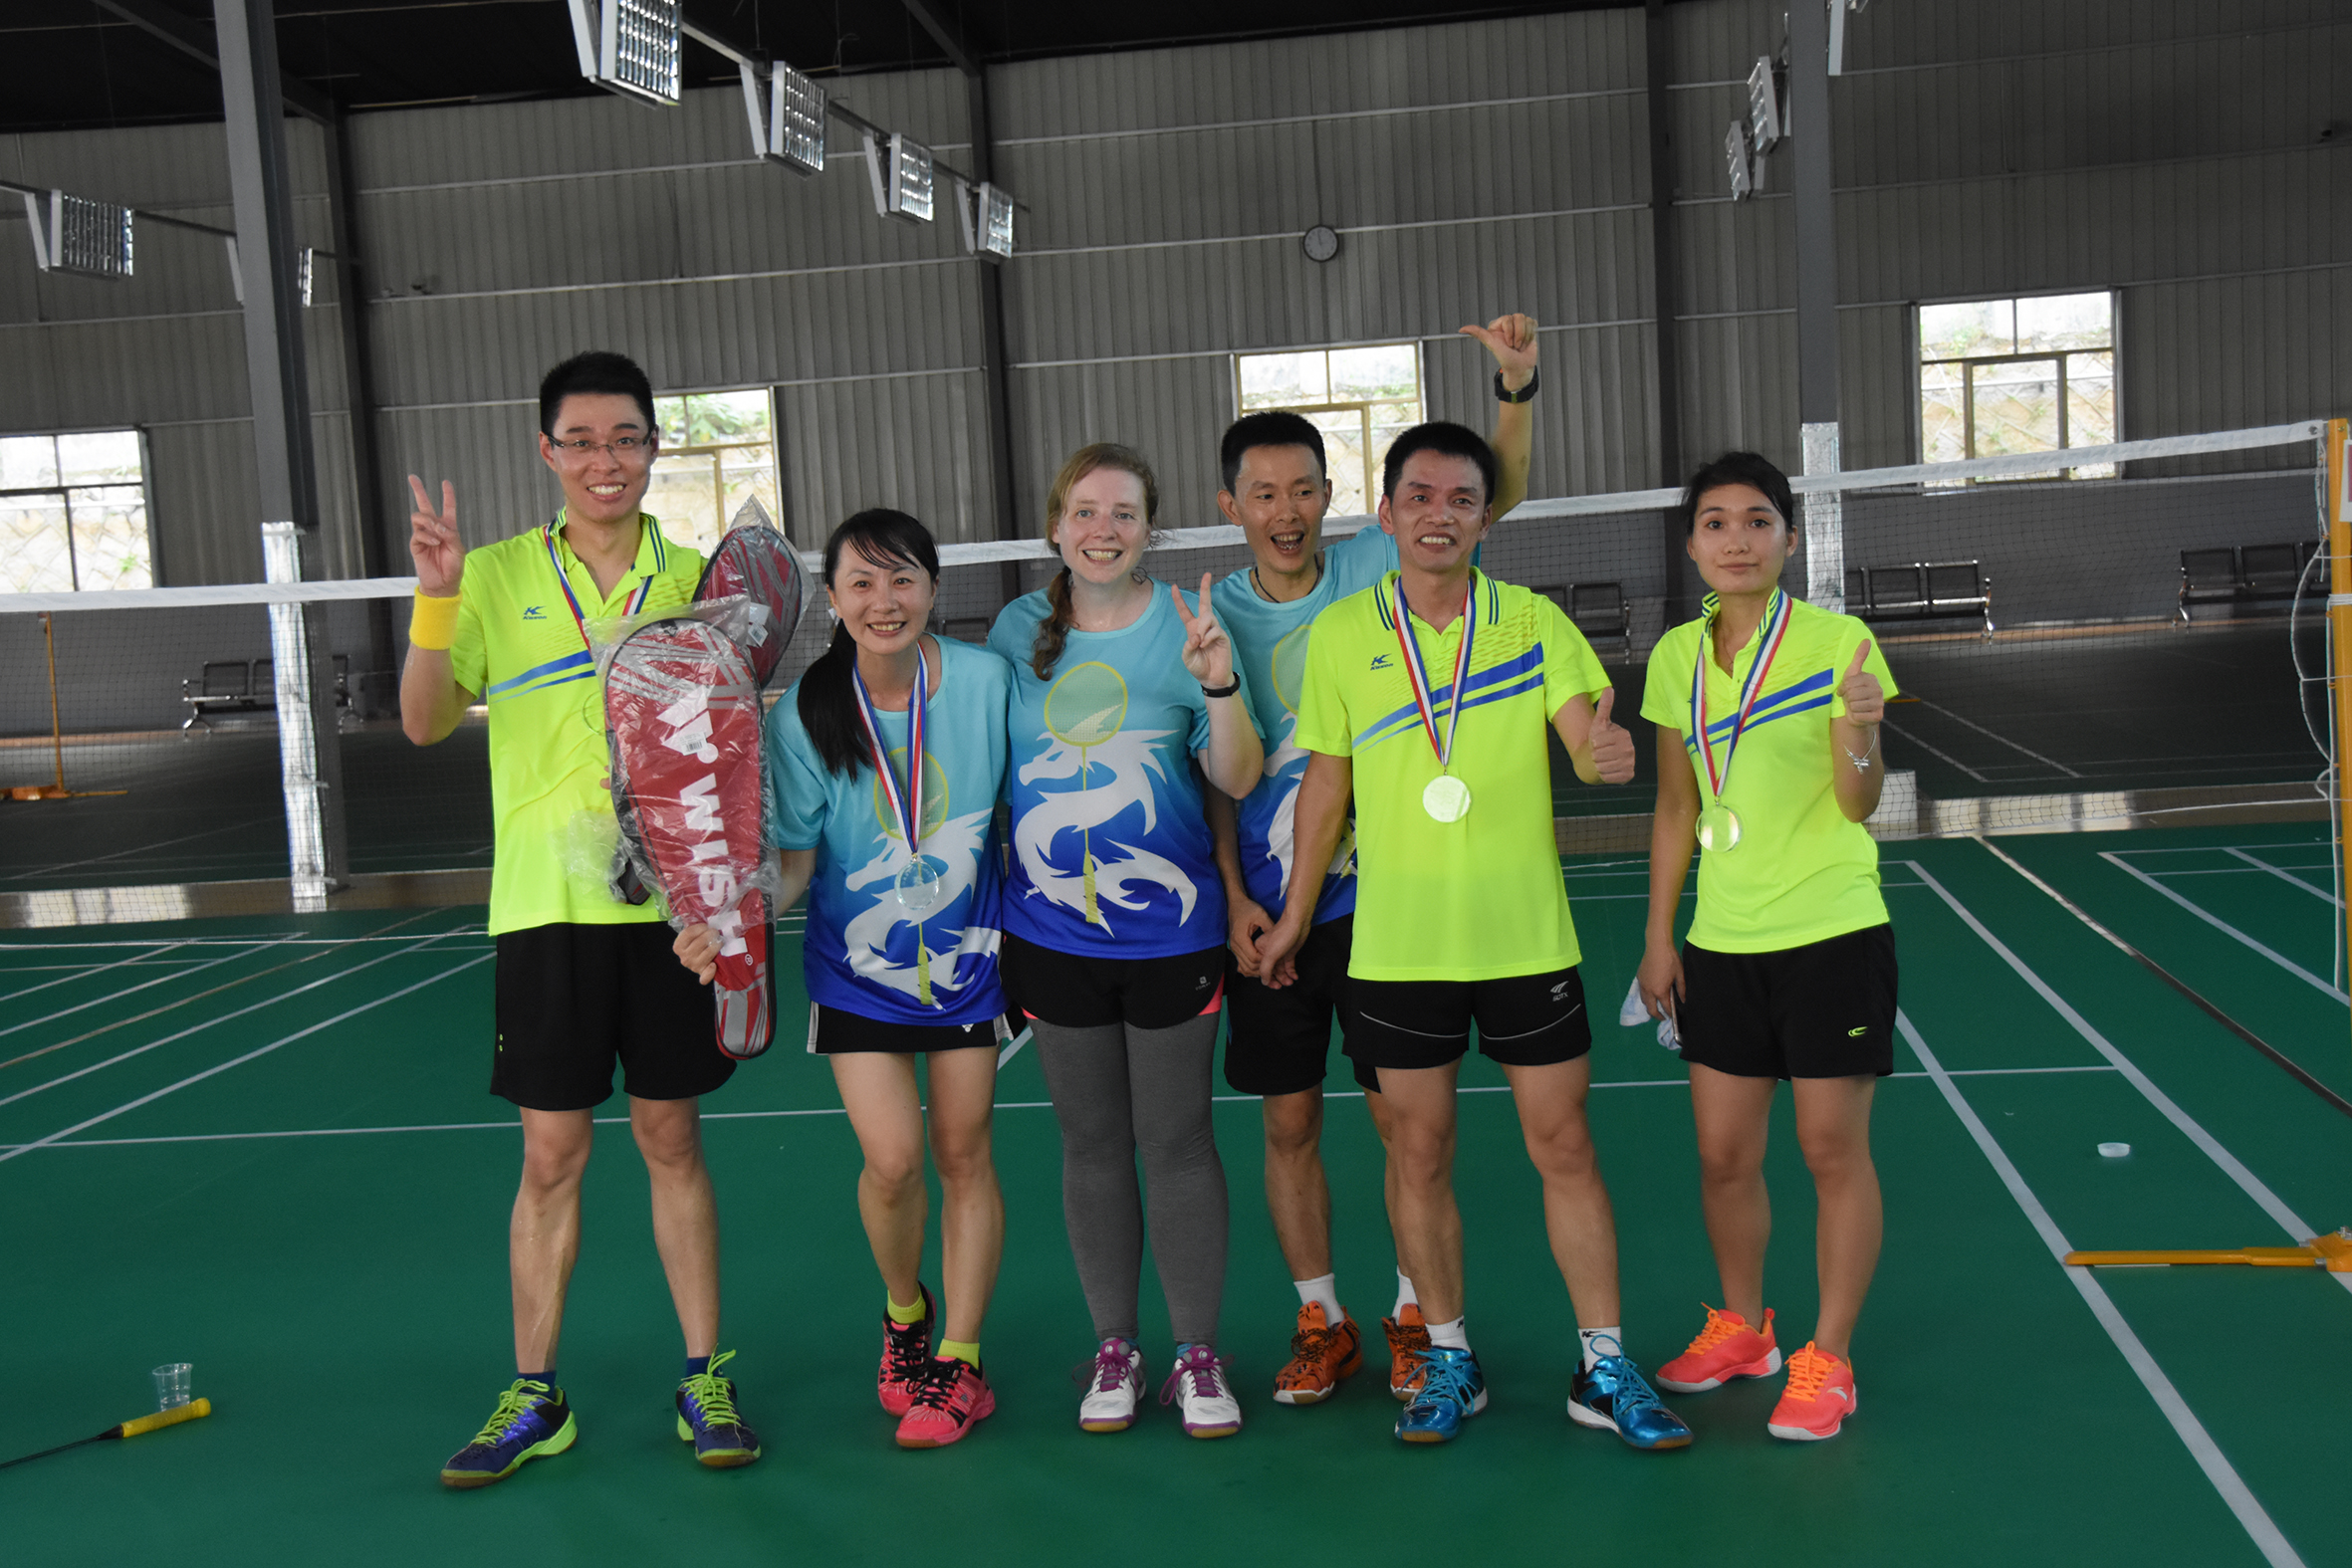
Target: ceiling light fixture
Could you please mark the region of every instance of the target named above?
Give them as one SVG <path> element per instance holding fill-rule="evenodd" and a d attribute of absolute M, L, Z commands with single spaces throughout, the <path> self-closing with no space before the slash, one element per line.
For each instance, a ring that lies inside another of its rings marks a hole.
<path fill-rule="evenodd" d="M 926 224 L 934 219 L 934 158 L 929 148 L 898 131 L 888 132 L 886 146 L 879 131 L 868 129 L 864 134 L 864 146 L 877 214 Z"/>
<path fill-rule="evenodd" d="M 648 105 L 676 108 L 680 100 L 680 10 L 676 0 L 568 0 L 582 76 L 614 93 Z"/>
<path fill-rule="evenodd" d="M 987 181 L 968 188 L 959 181 L 957 208 L 966 251 L 997 261 L 1009 260 L 1013 254 L 1015 201 L 1010 193 Z"/>
<path fill-rule="evenodd" d="M 130 208 L 75 196 L 52 188 L 45 203 L 35 192 L 22 193 L 38 267 L 44 271 L 107 279 L 127 279 L 133 275 L 133 216 Z"/>

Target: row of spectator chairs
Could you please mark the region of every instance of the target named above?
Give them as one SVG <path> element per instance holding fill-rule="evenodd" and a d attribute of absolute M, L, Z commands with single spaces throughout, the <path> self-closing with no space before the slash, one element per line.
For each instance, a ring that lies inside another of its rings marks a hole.
<path fill-rule="evenodd" d="M 189 713 L 181 728 L 184 732 L 201 723 L 209 730 L 208 719 L 212 714 L 275 711 L 276 701 L 274 659 L 266 657 L 252 660 L 205 661 L 198 677 L 182 681 L 182 701 Z M 338 653 L 333 656 L 335 696 L 338 707 L 348 707 L 351 701 L 349 655 Z"/>
<path fill-rule="evenodd" d="M 2316 540 L 2301 543 L 2202 548 L 2180 552 L 2181 578 L 2177 623 L 2192 624 L 2192 605 L 2206 604 L 2239 605 L 2292 600 L 2319 544 Z"/>
<path fill-rule="evenodd" d="M 1958 617 L 1979 621 L 1985 638 L 1992 638 L 1996 629 L 1991 603 L 1991 580 L 1978 560 L 1847 567 L 1844 572 L 1845 612 L 1873 625 Z"/>

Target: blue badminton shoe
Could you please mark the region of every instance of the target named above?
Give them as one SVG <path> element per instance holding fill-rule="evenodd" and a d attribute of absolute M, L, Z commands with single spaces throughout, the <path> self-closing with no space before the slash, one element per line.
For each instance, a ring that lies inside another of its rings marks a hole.
<path fill-rule="evenodd" d="M 1576 1372 L 1566 1410 L 1570 1418 L 1582 1426 L 1613 1431 L 1632 1447 L 1648 1450 L 1685 1448 L 1692 1442 L 1691 1429 L 1661 1403 L 1641 1371 L 1630 1358 L 1620 1353 L 1600 1357 L 1593 1368 Z"/>
<path fill-rule="evenodd" d="M 491 1417 L 474 1439 L 444 1464 L 439 1476 L 445 1485 L 463 1489 L 487 1485 L 513 1474 L 528 1459 L 566 1452 L 577 1439 L 577 1424 L 560 1390 L 538 1380 L 518 1379 L 501 1397 Z"/>
<path fill-rule="evenodd" d="M 729 1351 L 712 1356 L 705 1371 L 688 1376 L 680 1384 L 676 1396 L 678 1438 L 694 1443 L 696 1460 L 709 1467 L 733 1467 L 750 1464 L 761 1456 L 762 1449 L 756 1434 L 743 1422 L 735 1407 L 735 1386 L 732 1380 L 718 1376 L 718 1369 L 736 1353 Z"/>
<path fill-rule="evenodd" d="M 1445 1443 L 1456 1437 L 1463 1421 L 1485 1409 L 1488 1399 L 1483 1373 L 1472 1350 L 1432 1346 L 1419 1351 L 1423 1376 L 1420 1386 L 1398 1419 L 1395 1430 L 1398 1439 L 1412 1443 Z"/>

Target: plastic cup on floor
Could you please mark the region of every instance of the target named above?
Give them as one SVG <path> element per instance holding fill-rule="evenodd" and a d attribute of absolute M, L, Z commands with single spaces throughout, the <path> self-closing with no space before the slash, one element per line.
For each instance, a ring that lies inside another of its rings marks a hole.
<path fill-rule="evenodd" d="M 155 1386 L 158 1411 L 166 1411 L 189 1404 L 191 1396 L 192 1365 L 185 1363 L 171 1363 L 154 1368 L 152 1374 Z"/>

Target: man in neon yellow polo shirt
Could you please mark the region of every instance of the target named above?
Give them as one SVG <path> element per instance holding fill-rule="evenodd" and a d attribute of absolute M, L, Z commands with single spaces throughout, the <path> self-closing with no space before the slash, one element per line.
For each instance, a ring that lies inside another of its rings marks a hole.
<path fill-rule="evenodd" d="M 1579 1323 L 1581 1357 L 1567 1411 L 1579 1423 L 1615 1431 L 1637 1448 L 1677 1448 L 1691 1433 L 1662 1406 L 1622 1347 L 1613 1218 L 1585 1121 L 1591 1033 L 1553 833 L 1548 739 L 1555 732 L 1584 782 L 1627 783 L 1635 767 L 1631 736 L 1608 720 L 1614 696 L 1586 641 L 1551 600 L 1478 572 L 1472 559 L 1490 524 L 1497 460 L 1475 432 L 1441 421 L 1400 434 L 1387 454 L 1379 519 L 1397 545 L 1400 570 L 1322 611 L 1313 622 L 1295 743 L 1312 754 L 1295 801 L 1295 864 L 1327 865 L 1352 791 L 1359 864 L 1347 1052 L 1376 1070 L 1390 1120 L 1394 1232 L 1429 1324 L 1424 1378 L 1395 1429 L 1405 1442 L 1447 1442 L 1488 1397 L 1465 1327 L 1461 1221 L 1452 1186 L 1457 1076 L 1476 1024 L 1482 1051 L 1504 1067 L 1529 1154 L 1542 1179 L 1547 1231 Z M 1272 985 L 1285 981 L 1312 920 L 1316 884 L 1294 877 L 1282 923 L 1259 946 Z"/>
<path fill-rule="evenodd" d="M 688 1352 L 676 1399 L 679 1432 L 714 1468 L 750 1463 L 760 1443 L 735 1412 L 733 1382 L 716 1374 L 719 1312 L 717 1211 L 700 1144 L 698 1097 L 726 1082 L 735 1064 L 716 1048 L 709 998 L 675 959 L 661 908 L 615 902 L 600 875 L 567 866 L 564 845 L 613 833 L 601 692 L 588 643 L 588 621 L 688 603 L 703 561 L 640 511 L 658 442 L 649 380 L 623 355 L 589 351 L 554 367 L 541 386 L 539 455 L 560 480 L 566 507 L 549 524 L 468 553 L 456 529 L 454 486 L 444 482 L 438 510 L 415 475 L 411 546 L 419 586 L 401 692 L 403 730 L 420 746 L 444 740 L 475 701 L 488 699 L 495 843 L 489 927 L 496 944 L 494 1092 L 520 1107 L 525 1166 L 509 1232 L 517 1376 L 478 1435 L 441 1469 L 444 1483 L 467 1488 L 506 1478 L 528 1459 L 568 1450 L 578 1429 L 554 1368 L 568 1282 L 579 1248 L 581 1184 L 590 1150 L 593 1108 L 609 1097 L 616 1060 L 652 1188 L 653 1226 Z"/>

